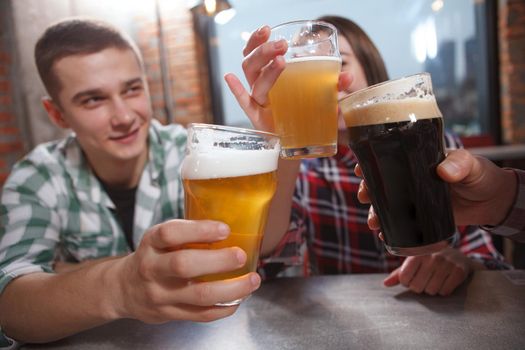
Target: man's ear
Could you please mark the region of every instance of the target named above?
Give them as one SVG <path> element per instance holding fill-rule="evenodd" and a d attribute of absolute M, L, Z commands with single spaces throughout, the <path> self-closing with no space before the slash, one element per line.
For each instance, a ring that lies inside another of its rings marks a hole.
<path fill-rule="evenodd" d="M 44 97 L 43 99 L 42 97 L 42 102 L 43 106 L 47 113 L 51 121 L 56 125 L 61 128 L 66 129 L 70 127 L 66 120 L 63 118 L 63 114 L 61 110 L 55 103 L 52 99 L 48 97 Z"/>

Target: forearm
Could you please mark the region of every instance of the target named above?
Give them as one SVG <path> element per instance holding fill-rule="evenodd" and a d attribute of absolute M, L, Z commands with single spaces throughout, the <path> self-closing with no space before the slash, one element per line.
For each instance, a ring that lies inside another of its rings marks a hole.
<path fill-rule="evenodd" d="M 105 260 L 98 263 L 93 262 L 86 266 L 72 271 L 58 274 L 36 273 L 23 276 L 16 279 L 9 284 L 0 297 L 0 323 L 5 334 L 14 339 L 24 342 L 47 342 L 59 339 L 102 324 L 117 318 L 115 297 L 118 290 L 116 272 L 118 260 Z"/>
<path fill-rule="evenodd" d="M 478 261 L 474 259 L 469 259 L 469 264 L 471 272 L 472 271 L 486 270 L 487 269 L 485 265 Z"/>
<path fill-rule="evenodd" d="M 121 256 L 112 256 L 103 258 L 87 260 L 78 263 L 62 262 L 56 262 L 53 266 L 53 270 L 57 273 L 63 273 L 73 271 L 90 266 L 95 264 L 99 264 L 100 262 L 115 259 L 121 258 Z"/>
<path fill-rule="evenodd" d="M 501 235 L 518 242 L 525 242 L 525 222 L 524 218 L 525 196 L 525 171 L 514 169 L 513 172 L 515 173 L 518 184 L 512 204 L 506 213 L 504 219 L 500 220 L 497 225 L 486 226 L 483 228 L 487 230 L 492 234 Z"/>
<path fill-rule="evenodd" d="M 261 256 L 265 256 L 271 253 L 280 241 L 288 229 L 292 204 L 293 195 L 296 181 L 299 171 L 300 161 L 296 160 L 287 160 L 279 159 L 277 190 L 271 203 L 261 251 Z"/>

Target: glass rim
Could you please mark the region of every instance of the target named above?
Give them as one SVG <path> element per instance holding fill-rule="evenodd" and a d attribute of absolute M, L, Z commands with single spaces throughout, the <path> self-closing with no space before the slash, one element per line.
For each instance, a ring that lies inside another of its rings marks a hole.
<path fill-rule="evenodd" d="M 417 73 L 400 77 L 401 78 L 392 79 L 372 85 L 346 95 L 337 100 L 341 102 L 345 100 L 350 99 L 354 97 L 359 94 L 368 93 L 381 87 L 385 85 L 389 85 L 395 83 L 402 82 L 413 79 L 418 77 L 422 77 L 426 78 L 431 79 L 430 73 L 426 72 Z"/>
<path fill-rule="evenodd" d="M 303 23 L 310 23 L 324 26 L 328 27 L 333 30 L 333 32 L 337 34 L 337 30 L 335 26 L 330 23 L 320 20 L 294 20 L 292 21 L 284 22 L 270 28 L 272 32 L 274 29 L 278 29 L 281 27 L 298 24 Z"/>
<path fill-rule="evenodd" d="M 204 129 L 204 128 L 217 130 L 221 130 L 238 133 L 245 134 L 255 134 L 261 136 L 267 136 L 274 137 L 280 139 L 279 135 L 275 134 L 275 133 L 253 129 L 249 129 L 247 128 L 230 126 L 217 124 L 197 123 L 190 123 L 187 125 L 187 129 Z"/>

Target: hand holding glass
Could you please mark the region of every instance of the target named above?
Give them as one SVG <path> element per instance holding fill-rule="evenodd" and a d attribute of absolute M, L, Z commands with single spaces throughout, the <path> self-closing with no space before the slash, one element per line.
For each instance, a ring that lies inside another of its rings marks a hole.
<path fill-rule="evenodd" d="M 331 24 L 319 21 L 297 21 L 283 24 L 272 28 L 270 40 L 276 40 L 285 39 L 288 44 L 288 49 L 284 57 L 286 61 L 286 66 L 269 93 L 269 99 L 273 114 L 276 133 L 281 137 L 282 149 L 281 154 L 282 158 L 305 158 L 322 157 L 334 155 L 337 150 L 337 116 L 338 112 L 337 97 L 337 86 L 341 65 L 341 60 L 338 48 L 337 31 Z"/>
<path fill-rule="evenodd" d="M 445 157 L 444 146 L 443 119 L 433 94 L 430 74 L 423 73 L 375 85 L 356 92 L 342 99 L 340 104 L 349 134 L 350 145 L 360 164 L 373 206 L 378 216 L 386 247 L 392 254 L 408 256 L 430 254 L 446 247 L 452 241 L 455 230 L 448 185 L 437 176 L 436 167 Z"/>

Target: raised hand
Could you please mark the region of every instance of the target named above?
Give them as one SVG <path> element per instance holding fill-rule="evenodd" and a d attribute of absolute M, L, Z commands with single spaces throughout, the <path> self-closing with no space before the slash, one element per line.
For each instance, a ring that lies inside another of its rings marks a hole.
<path fill-rule="evenodd" d="M 288 47 L 285 40 L 272 41 L 268 41 L 271 31 L 270 26 L 262 26 L 251 35 L 243 51 L 244 60 L 242 66 L 245 77 L 250 87 L 250 92 L 248 92 L 237 77 L 231 73 L 226 74 L 224 78 L 240 106 L 250 119 L 256 129 L 273 132 L 274 131 L 273 122 L 271 111 L 271 106 L 269 106 L 268 93 L 285 67 L 285 61 L 283 56 L 286 52 Z M 351 85 L 352 77 L 350 73 L 346 72 L 341 72 L 338 83 L 338 91 L 345 91 Z"/>
<path fill-rule="evenodd" d="M 280 74 L 285 69 L 285 61 L 283 56 L 287 49 L 287 44 L 285 40 L 281 40 L 273 42 L 268 42 L 271 31 L 269 26 L 263 26 L 254 32 L 249 39 L 243 51 L 244 60 L 242 66 L 245 77 L 250 87 L 250 94 L 244 87 L 237 77 L 233 74 L 229 73 L 225 77 L 226 82 L 243 110 L 248 116 L 255 127 L 260 130 L 269 131 L 274 131 L 271 111 L 268 107 L 268 93 Z"/>

